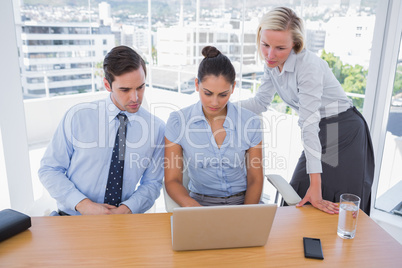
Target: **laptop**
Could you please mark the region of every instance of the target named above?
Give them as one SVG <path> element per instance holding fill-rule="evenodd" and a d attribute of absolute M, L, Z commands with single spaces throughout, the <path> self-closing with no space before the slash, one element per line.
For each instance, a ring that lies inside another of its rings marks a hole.
<path fill-rule="evenodd" d="M 213 249 L 264 246 L 267 242 L 277 208 L 277 204 L 254 204 L 252 205 L 214 206 L 194 207 L 185 207 L 175 208 L 171 217 L 172 246 L 174 251 Z"/>

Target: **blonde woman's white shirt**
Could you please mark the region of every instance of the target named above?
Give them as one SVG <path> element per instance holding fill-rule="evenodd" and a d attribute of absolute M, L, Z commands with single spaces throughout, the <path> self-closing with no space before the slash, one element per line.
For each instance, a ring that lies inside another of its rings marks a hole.
<path fill-rule="evenodd" d="M 241 106 L 257 114 L 267 111 L 276 91 L 285 103 L 298 112 L 299 116 L 298 123 L 301 129 L 303 146 L 307 161 L 306 168 L 308 174 L 313 173 L 322 173 L 321 156 L 321 145 L 318 134 L 320 130 L 319 125 L 321 118 L 333 116 L 345 111 L 353 106 L 352 100 L 347 97 L 342 87 L 325 61 L 310 51 L 305 49 L 297 54 L 292 50 L 281 72 L 278 67 L 270 68 L 264 65 L 264 74 L 258 91 L 255 97 L 240 102 Z"/>

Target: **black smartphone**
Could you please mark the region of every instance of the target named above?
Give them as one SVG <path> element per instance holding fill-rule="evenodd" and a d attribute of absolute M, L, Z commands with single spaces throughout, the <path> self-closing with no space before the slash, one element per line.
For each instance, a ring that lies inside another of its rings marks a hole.
<path fill-rule="evenodd" d="M 304 251 L 305 257 L 308 258 L 320 259 L 324 259 L 322 249 L 321 243 L 320 239 L 316 238 L 313 238 L 303 237 Z"/>

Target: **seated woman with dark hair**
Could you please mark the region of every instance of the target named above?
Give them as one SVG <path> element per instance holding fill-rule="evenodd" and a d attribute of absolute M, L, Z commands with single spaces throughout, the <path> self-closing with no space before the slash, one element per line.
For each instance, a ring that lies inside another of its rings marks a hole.
<path fill-rule="evenodd" d="M 262 135 L 259 117 L 255 114 L 232 104 L 229 99 L 235 88 L 235 70 L 229 59 L 214 47 L 208 46 L 201 51 L 205 57 L 200 64 L 197 77 L 195 80 L 196 90 L 201 98 L 199 102 L 176 112 L 172 112 L 167 123 L 165 135 L 165 184 L 168 194 L 175 202 L 184 207 L 193 206 L 253 204 L 259 203 L 262 191 L 263 181 L 262 156 Z M 188 169 L 189 180 L 189 194 L 183 185 L 183 169 Z"/>

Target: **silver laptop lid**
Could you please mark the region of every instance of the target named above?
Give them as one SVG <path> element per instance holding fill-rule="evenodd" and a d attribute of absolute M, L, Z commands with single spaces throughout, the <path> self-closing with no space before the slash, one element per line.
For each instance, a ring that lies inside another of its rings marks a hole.
<path fill-rule="evenodd" d="M 272 204 L 257 204 L 255 205 L 214 206 L 204 207 L 174 208 L 172 220 L 172 244 L 174 250 L 191 250 L 210 249 L 263 246 L 266 244 L 272 225 L 276 211 L 278 205 Z"/>

